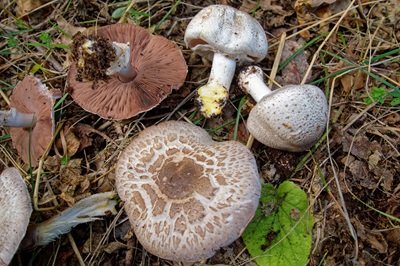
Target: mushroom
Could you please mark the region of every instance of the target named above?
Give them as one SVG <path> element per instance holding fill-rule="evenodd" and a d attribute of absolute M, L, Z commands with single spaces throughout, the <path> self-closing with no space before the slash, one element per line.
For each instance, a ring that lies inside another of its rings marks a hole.
<path fill-rule="evenodd" d="M 53 105 L 60 91 L 56 90 L 50 91 L 39 79 L 32 76 L 26 76 L 13 90 L 10 100 L 11 109 L 6 111 L 0 111 L 0 125 L 11 127 L 10 132 L 13 144 L 24 162 L 29 163 L 33 166 L 37 166 L 39 158 L 42 156 L 48 145 L 51 142 L 55 126 Z"/>
<path fill-rule="evenodd" d="M 74 45 L 73 60 L 68 73 L 68 83 L 72 98 L 85 110 L 105 118 L 118 120 L 130 118 L 142 112 L 148 111 L 156 106 L 171 93 L 173 89 L 178 89 L 184 82 L 187 72 L 187 66 L 181 51 L 174 43 L 163 37 L 151 35 L 148 31 L 141 27 L 129 24 L 116 24 L 97 28 L 95 34 L 89 34 L 88 36 L 78 35 Z"/>
<path fill-rule="evenodd" d="M 24 181 L 19 172 L 16 168 L 7 168 L 0 174 L 0 256 L 0 265 L 8 265 L 12 259 L 19 246 L 19 245 L 25 234 L 27 229 L 32 211 L 30 196 Z"/>
<path fill-rule="evenodd" d="M 328 109 L 326 97 L 321 89 L 313 85 L 288 85 L 276 90 L 271 91 L 263 81 L 263 73 L 260 67 L 254 66 L 250 66 L 243 69 L 239 74 L 239 86 L 245 91 L 250 94 L 257 103 L 250 113 L 247 122 L 247 126 L 250 133 L 260 142 L 270 147 L 295 152 L 304 151 L 308 149 L 319 139 L 323 132 L 327 123 L 327 119 Z"/>
<path fill-rule="evenodd" d="M 161 258 L 188 263 L 211 257 L 218 249 L 228 245 L 238 238 L 254 215 L 260 194 L 260 182 L 254 155 L 243 145 L 237 141 L 214 142 L 204 129 L 185 122 L 169 121 L 148 128 L 142 131 L 121 154 L 116 166 L 116 186 L 118 194 L 125 203 L 124 207 L 137 238 L 146 250 Z"/>
<path fill-rule="evenodd" d="M 250 63 L 259 62 L 266 56 L 268 47 L 267 38 L 262 26 L 252 17 L 247 13 L 238 10 L 232 7 L 224 5 L 211 5 L 204 8 L 190 21 L 185 32 L 184 40 L 187 46 L 200 55 L 212 60 L 212 66 L 209 78 L 207 83 L 198 89 L 198 101 L 200 105 L 200 110 L 205 117 L 209 118 L 220 114 L 228 98 L 229 90 L 235 71 L 236 63 L 246 62 Z"/>

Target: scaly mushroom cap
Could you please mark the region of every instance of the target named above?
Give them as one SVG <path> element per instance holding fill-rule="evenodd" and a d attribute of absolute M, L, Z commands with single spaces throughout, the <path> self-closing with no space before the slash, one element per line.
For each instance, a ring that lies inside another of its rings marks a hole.
<path fill-rule="evenodd" d="M 37 166 L 38 162 L 52 139 L 55 125 L 54 118 L 54 112 L 53 108 L 55 101 L 54 93 L 47 88 L 39 79 L 32 76 L 26 76 L 14 89 L 10 99 L 10 106 L 16 108 L 19 112 L 26 113 L 34 113 L 36 118 L 36 124 L 32 129 L 20 128 L 10 128 L 10 134 L 12 139 L 13 145 L 24 162 L 27 163 L 31 162 L 32 167 Z"/>
<path fill-rule="evenodd" d="M 7 168 L 0 174 L 0 256 L 0 265 L 8 265 L 12 259 L 19 246 L 19 245 L 25 234 L 27 229 L 32 211 L 30 195 L 22 177 L 16 168 Z"/>
<path fill-rule="evenodd" d="M 257 62 L 262 60 L 267 54 L 268 44 L 264 30 L 257 20 L 252 17 L 247 13 L 225 5 L 211 5 L 202 9 L 189 23 L 185 32 L 184 40 L 187 46 L 197 53 L 210 59 L 212 54 L 216 52 L 220 53 L 232 59 L 242 62 Z"/>
<path fill-rule="evenodd" d="M 148 31 L 141 27 L 129 24 L 116 24 L 98 28 L 96 33 L 101 36 L 107 38 L 111 41 L 122 43 L 129 43 L 131 52 L 131 63 L 133 68 L 137 74 L 133 80 L 126 82 L 120 81 L 116 74 L 111 76 L 105 80 L 99 80 L 94 86 L 92 81 L 76 81 L 77 73 L 75 61 L 70 67 L 68 75 L 68 82 L 72 97 L 81 107 L 87 111 L 98 115 L 104 118 L 120 120 L 130 118 L 142 112 L 148 111 L 156 106 L 172 92 L 172 89 L 178 89 L 184 82 L 187 72 L 187 66 L 180 49 L 174 43 L 163 37 L 151 35 Z"/>
<path fill-rule="evenodd" d="M 125 201 L 125 209 L 138 239 L 147 251 L 162 258 L 175 261 L 192 262 L 210 257 L 220 248 L 228 245 L 238 238 L 253 216 L 257 207 L 260 193 L 260 182 L 255 160 L 251 152 L 243 145 L 236 141 L 216 142 L 201 128 L 184 122 L 170 121 L 143 130 L 132 142 L 121 155 L 116 168 L 116 186 L 121 199 Z"/>
<path fill-rule="evenodd" d="M 296 152 L 307 150 L 317 141 L 324 131 L 327 121 L 327 117 L 328 107 L 326 98 L 322 90 L 315 86 L 311 85 L 289 85 L 274 91 L 270 94 L 263 97 L 251 111 L 248 118 L 247 125 L 249 131 L 257 140 L 266 145 L 274 148 Z"/>

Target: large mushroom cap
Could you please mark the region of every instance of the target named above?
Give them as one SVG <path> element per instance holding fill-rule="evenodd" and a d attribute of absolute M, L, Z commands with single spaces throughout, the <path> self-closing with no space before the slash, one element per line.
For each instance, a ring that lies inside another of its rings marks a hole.
<path fill-rule="evenodd" d="M 32 76 L 26 76 L 14 89 L 10 99 L 10 106 L 16 108 L 19 112 L 26 113 L 35 113 L 36 123 L 33 128 L 29 129 L 23 128 L 10 128 L 10 134 L 12 139 L 13 145 L 25 163 L 31 163 L 32 166 L 37 166 L 38 162 L 52 139 L 55 125 L 54 118 L 54 112 L 53 108 L 55 101 L 55 96 L 39 79 Z"/>
<path fill-rule="evenodd" d="M 273 148 L 281 149 L 296 152 L 307 150 L 317 141 L 324 131 L 327 121 L 328 108 L 326 97 L 320 88 L 312 85 L 289 85 L 277 90 L 276 90 L 262 98 L 251 111 L 248 118 L 247 125 L 250 133 L 259 141 L 264 144 Z"/>
<path fill-rule="evenodd" d="M 69 69 L 68 78 L 69 87 L 71 91 L 71 95 L 78 105 L 87 111 L 98 115 L 104 118 L 114 119 L 118 120 L 130 118 L 142 112 L 148 111 L 156 106 L 172 92 L 172 89 L 177 89 L 182 85 L 186 77 L 187 71 L 187 66 L 180 49 L 174 43 L 163 37 L 151 35 L 148 31 L 141 27 L 129 24 L 115 24 L 98 28 L 96 33 L 101 36 L 109 39 L 110 41 L 122 43 L 129 43 L 131 52 L 131 64 L 137 75 L 133 80 L 126 82 L 120 81 L 117 75 L 113 75 L 105 80 L 98 80 L 94 87 L 93 81 L 78 81 L 76 64 L 74 61 Z"/>
<path fill-rule="evenodd" d="M 137 238 L 146 250 L 162 258 L 176 261 L 191 262 L 210 257 L 220 248 L 229 244 L 239 237 L 253 216 L 257 207 L 260 193 L 260 182 L 255 160 L 251 152 L 243 145 L 236 141 L 216 142 L 201 128 L 184 122 L 170 121 L 143 130 L 132 142 L 121 155 L 116 168 L 116 186 L 121 199 L 125 201 L 125 208 Z"/>
<path fill-rule="evenodd" d="M 225 5 L 211 5 L 202 9 L 189 23 L 185 32 L 184 40 L 187 46 L 199 54 L 206 57 L 211 58 L 211 54 L 217 52 L 223 54 L 228 57 L 243 62 L 257 62 L 262 60 L 267 54 L 268 44 L 266 35 L 262 27 L 257 20 L 252 17 L 247 13 Z"/>
<path fill-rule="evenodd" d="M 19 245 L 25 234 L 27 229 L 32 211 L 30 195 L 22 177 L 16 168 L 7 168 L 0 174 L 0 256 L 0 265 L 8 265 L 12 259 L 19 246 Z"/>

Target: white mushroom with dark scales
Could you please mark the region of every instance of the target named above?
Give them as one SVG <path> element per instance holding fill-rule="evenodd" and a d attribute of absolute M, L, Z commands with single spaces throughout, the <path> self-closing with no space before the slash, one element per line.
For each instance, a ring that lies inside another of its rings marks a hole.
<path fill-rule="evenodd" d="M 229 89 L 235 72 L 236 64 L 245 62 L 252 63 L 261 61 L 267 54 L 268 44 L 266 35 L 262 27 L 257 20 L 252 17 L 247 13 L 225 5 L 211 5 L 202 9 L 189 23 L 185 32 L 184 40 L 187 46 L 200 55 L 213 60 L 211 71 L 207 84 L 198 89 L 198 100 L 200 104 L 200 109 L 205 117 L 212 117 L 220 114 L 228 98 Z"/>
<path fill-rule="evenodd" d="M 263 73 L 260 67 L 250 66 L 243 69 L 239 75 L 239 86 L 245 91 L 250 94 L 257 103 L 250 113 L 247 122 L 247 126 L 250 133 L 260 142 L 270 147 L 295 152 L 305 151 L 310 148 L 321 136 L 327 123 L 328 111 L 328 107 L 326 97 L 321 89 L 313 85 L 288 85 L 276 90 L 271 91 L 263 81 Z"/>
<path fill-rule="evenodd" d="M 0 174 L 0 256 L 0 265 L 8 265 L 11 261 L 21 242 L 26 232 L 32 211 L 31 201 L 29 192 L 23 179 L 19 172 L 16 168 L 7 168 Z"/>
<path fill-rule="evenodd" d="M 193 262 L 210 257 L 220 248 L 228 245 L 239 237 L 253 216 L 257 207 L 260 194 L 260 181 L 256 163 L 253 154 L 243 145 L 237 141 L 214 142 L 204 129 L 185 122 L 169 121 L 143 130 L 122 153 L 116 167 L 116 185 L 118 193 L 125 202 L 125 208 L 137 238 L 149 252 L 162 258 L 182 262 Z"/>

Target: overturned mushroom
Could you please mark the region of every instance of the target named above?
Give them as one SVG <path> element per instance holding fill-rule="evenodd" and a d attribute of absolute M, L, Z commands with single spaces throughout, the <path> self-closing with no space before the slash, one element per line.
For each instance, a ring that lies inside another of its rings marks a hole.
<path fill-rule="evenodd" d="M 0 125 L 9 126 L 12 140 L 14 146 L 25 163 L 31 163 L 32 166 L 37 166 L 39 159 L 43 154 L 48 145 L 51 141 L 55 127 L 53 106 L 57 97 L 59 97 L 59 91 L 55 90 L 51 91 L 38 79 L 32 76 L 26 76 L 23 80 L 16 85 L 10 98 L 10 103 L 11 109 L 8 111 L 0 111 Z"/>
<path fill-rule="evenodd" d="M 256 163 L 252 153 L 243 145 L 237 141 L 214 142 L 204 129 L 184 122 L 170 121 L 143 130 L 122 153 L 116 167 L 116 185 L 119 196 L 125 201 L 125 208 L 136 236 L 147 251 L 162 258 L 175 261 L 192 262 L 210 257 L 220 248 L 228 245 L 238 238 L 253 216 L 257 207 L 260 193 L 260 182 Z"/>
<path fill-rule="evenodd" d="M 25 234 L 27 229 L 32 211 L 31 202 L 29 192 L 22 177 L 16 168 L 7 168 L 0 174 L 0 256 L 0 265 L 8 265 L 12 259 L 19 246 L 19 245 Z"/>
<path fill-rule="evenodd" d="M 296 152 L 308 150 L 319 139 L 323 132 L 327 123 L 328 107 L 326 97 L 320 88 L 312 85 L 289 85 L 277 90 L 271 91 L 263 81 L 263 73 L 260 67 L 254 66 L 250 66 L 243 69 L 239 75 L 239 86 L 245 91 L 250 94 L 257 103 L 255 107 L 251 110 L 247 123 L 248 130 L 253 135 L 255 139 L 268 146 L 279 149 Z"/>
<path fill-rule="evenodd" d="M 105 118 L 120 120 L 130 118 L 142 112 L 148 111 L 156 106 L 170 94 L 172 90 L 180 87 L 184 82 L 187 72 L 187 66 L 180 49 L 172 42 L 161 36 L 151 35 L 146 29 L 130 24 L 115 24 L 98 28 L 93 32 L 89 32 L 87 36 L 82 34 L 76 36 L 72 54 L 74 61 L 70 67 L 68 75 L 69 86 L 73 99 L 85 110 Z"/>
<path fill-rule="evenodd" d="M 211 5 L 204 8 L 191 20 L 186 29 L 184 39 L 187 47 L 191 48 L 194 52 L 213 60 L 211 71 L 207 84 L 198 89 L 198 100 L 200 104 L 200 109 L 205 117 L 211 117 L 220 114 L 228 98 L 229 89 L 235 72 L 236 63 L 247 62 L 252 63 L 260 61 L 266 56 L 268 47 L 266 35 L 262 27 L 257 20 L 246 13 L 229 6 L 221 5 Z"/>

